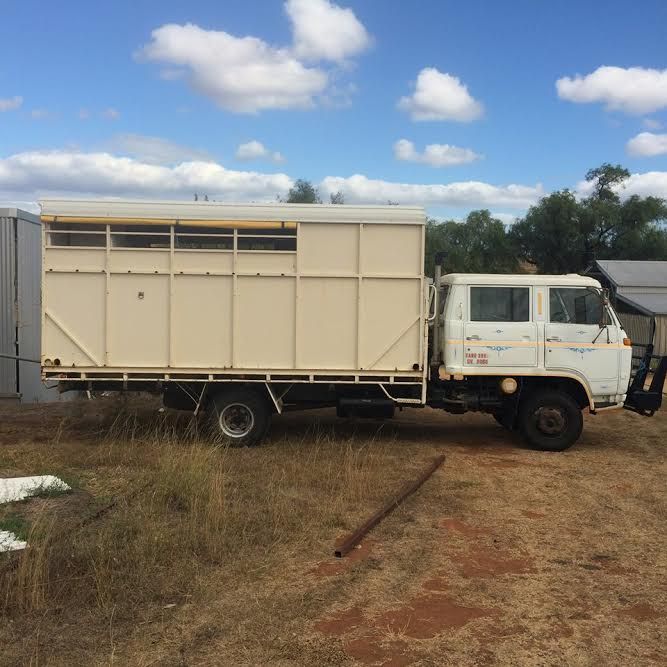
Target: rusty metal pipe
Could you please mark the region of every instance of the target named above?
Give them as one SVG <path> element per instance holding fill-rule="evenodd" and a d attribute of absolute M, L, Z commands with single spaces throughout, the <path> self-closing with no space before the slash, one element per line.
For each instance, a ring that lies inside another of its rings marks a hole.
<path fill-rule="evenodd" d="M 405 485 L 401 490 L 398 495 L 373 515 L 363 524 L 346 538 L 341 545 L 336 548 L 334 552 L 335 557 L 341 558 L 351 551 L 361 540 L 366 534 L 395 509 L 409 496 L 417 490 L 442 464 L 445 460 L 445 455 L 440 455 L 434 459 L 430 466 L 415 480 Z"/>

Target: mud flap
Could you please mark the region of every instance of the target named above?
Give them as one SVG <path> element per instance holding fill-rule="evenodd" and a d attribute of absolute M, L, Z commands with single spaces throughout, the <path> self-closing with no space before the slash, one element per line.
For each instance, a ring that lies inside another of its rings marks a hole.
<path fill-rule="evenodd" d="M 652 357 L 652 346 L 649 347 L 629 387 L 624 407 L 644 416 L 651 416 L 661 407 L 663 396 L 663 389 L 667 372 L 667 357 L 662 357 L 654 374 L 649 389 L 644 388 Z"/>

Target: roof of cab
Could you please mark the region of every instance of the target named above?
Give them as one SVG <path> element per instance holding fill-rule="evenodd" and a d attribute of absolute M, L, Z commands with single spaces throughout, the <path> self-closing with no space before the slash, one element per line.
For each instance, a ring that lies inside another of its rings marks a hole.
<path fill-rule="evenodd" d="M 498 285 L 507 286 L 517 285 L 556 286 L 585 286 L 600 288 L 600 282 L 590 277 L 577 274 L 551 275 L 521 274 L 477 274 L 451 273 L 442 276 L 441 282 L 445 284 L 465 284 L 494 286 Z"/>

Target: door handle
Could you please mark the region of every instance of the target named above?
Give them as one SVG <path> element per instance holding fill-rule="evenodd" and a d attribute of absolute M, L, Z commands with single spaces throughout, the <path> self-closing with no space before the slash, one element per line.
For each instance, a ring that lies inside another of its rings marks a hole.
<path fill-rule="evenodd" d="M 480 336 L 478 335 L 472 335 L 466 337 L 466 340 L 473 340 L 478 341 L 480 340 Z"/>
<path fill-rule="evenodd" d="M 549 342 L 561 342 L 561 338 L 557 336 L 553 336 L 555 337 L 548 337 L 546 340 Z"/>

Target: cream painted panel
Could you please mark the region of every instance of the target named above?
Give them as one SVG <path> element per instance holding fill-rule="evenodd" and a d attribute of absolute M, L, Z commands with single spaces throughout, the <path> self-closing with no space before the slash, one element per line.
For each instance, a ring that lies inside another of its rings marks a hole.
<path fill-rule="evenodd" d="M 43 306 L 46 312 L 46 321 L 42 338 L 42 358 L 61 359 L 61 366 L 92 366 L 104 363 L 104 326 L 105 274 L 89 274 L 45 273 L 44 278 Z"/>
<path fill-rule="evenodd" d="M 169 276 L 159 275 L 120 274 L 110 276 L 109 313 L 109 366 L 125 366 L 166 367 L 168 363 L 168 316 Z"/>
<path fill-rule="evenodd" d="M 233 257 L 233 252 L 217 252 L 182 250 L 175 250 L 174 255 L 174 272 L 199 272 L 204 273 L 208 271 L 220 273 L 232 273 Z"/>
<path fill-rule="evenodd" d="M 299 229 L 298 247 L 300 272 L 323 273 L 356 274 L 358 269 L 358 241 L 359 229 L 358 225 L 346 224 L 302 224 Z"/>
<path fill-rule="evenodd" d="M 365 278 L 362 282 L 361 325 L 361 352 L 360 365 L 365 370 L 413 370 L 413 364 L 423 365 L 420 356 L 420 331 L 424 331 L 420 322 L 421 285 L 419 279 L 373 279 Z"/>
<path fill-rule="evenodd" d="M 237 270 L 240 274 L 241 272 L 272 273 L 294 273 L 296 269 L 296 254 L 287 252 L 264 253 L 258 252 L 245 252 L 239 251 L 237 255 Z"/>
<path fill-rule="evenodd" d="M 76 269 L 92 271 L 97 270 L 102 271 L 105 267 L 105 257 L 106 253 L 105 249 L 93 249 L 46 248 L 44 256 L 44 268 L 47 272 L 51 269 L 58 270 L 76 271 Z"/>
<path fill-rule="evenodd" d="M 357 330 L 357 292 L 358 280 L 354 278 L 302 278 L 300 280 L 300 290 L 298 332 L 299 367 L 311 369 L 356 369 Z"/>
<path fill-rule="evenodd" d="M 393 225 L 366 225 L 363 230 L 361 267 L 363 275 L 420 275 L 422 271 L 422 227 Z"/>
<path fill-rule="evenodd" d="M 241 368 L 276 369 L 292 368 L 294 363 L 295 293 L 295 279 L 288 277 L 269 277 L 239 276 L 237 280 L 238 298 L 238 325 L 235 330 L 236 340 L 235 367 Z"/>
<path fill-rule="evenodd" d="M 170 255 L 168 250 L 150 250 L 144 249 L 130 250 L 126 249 L 122 250 L 114 248 L 110 251 L 109 262 L 111 272 L 169 272 L 169 267 Z"/>
<path fill-rule="evenodd" d="M 176 275 L 174 279 L 173 292 L 172 366 L 186 368 L 223 368 L 230 367 L 232 362 L 232 276 L 224 276 Z"/>

